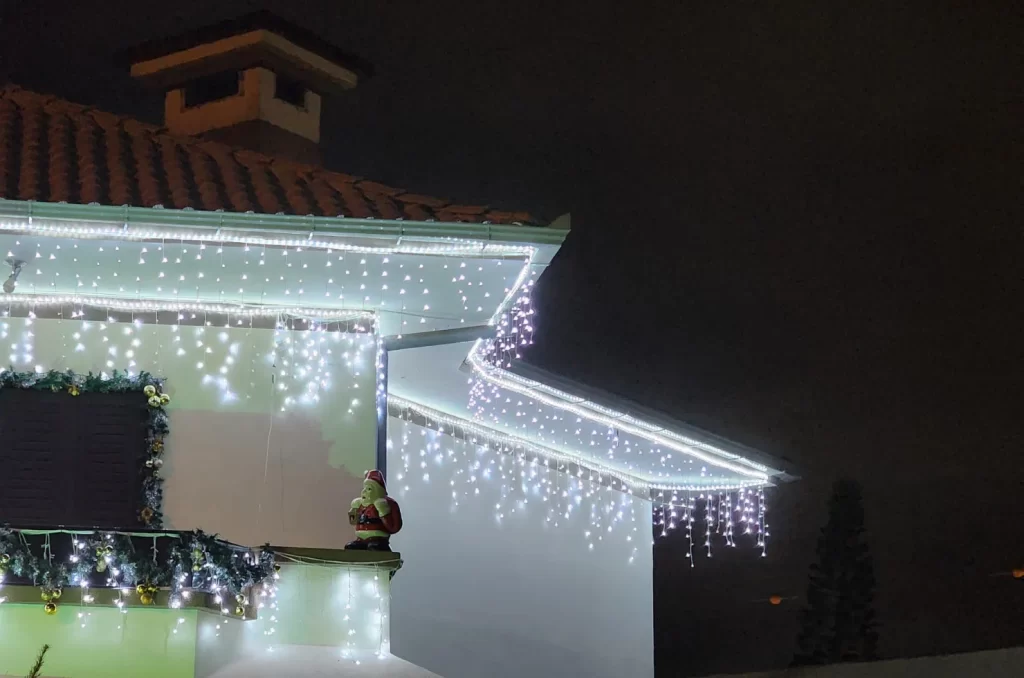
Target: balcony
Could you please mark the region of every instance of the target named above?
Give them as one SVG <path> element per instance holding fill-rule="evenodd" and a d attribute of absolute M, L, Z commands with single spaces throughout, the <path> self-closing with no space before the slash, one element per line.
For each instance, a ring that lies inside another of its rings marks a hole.
<path fill-rule="evenodd" d="M 0 609 L 0 675 L 25 675 L 42 645 L 49 645 L 42 675 L 65 678 L 136 678 L 141 675 L 163 678 L 296 675 L 295 667 L 333 671 L 332 675 L 433 676 L 390 655 L 390 581 L 402 564 L 400 554 L 270 547 L 247 549 L 198 532 L 146 531 L 128 532 L 61 529 L 5 530 L 0 534 L 0 565 L 4 570 Z"/>

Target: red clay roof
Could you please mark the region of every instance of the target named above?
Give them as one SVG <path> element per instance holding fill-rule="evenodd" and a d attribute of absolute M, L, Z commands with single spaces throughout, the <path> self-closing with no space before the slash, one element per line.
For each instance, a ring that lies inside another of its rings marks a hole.
<path fill-rule="evenodd" d="M 160 127 L 12 86 L 0 87 L 0 198 L 86 204 L 90 203 L 248 212 L 472 223 L 530 224 L 529 213 L 492 210 L 485 206 L 459 205 L 348 175 L 187 136 L 173 135 Z"/>

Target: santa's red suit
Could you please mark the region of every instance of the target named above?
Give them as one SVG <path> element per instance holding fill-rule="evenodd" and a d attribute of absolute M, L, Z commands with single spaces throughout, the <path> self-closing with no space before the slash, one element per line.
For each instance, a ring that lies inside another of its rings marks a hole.
<path fill-rule="evenodd" d="M 357 519 L 356 528 L 357 536 L 361 536 L 360 533 L 383 532 L 390 534 L 397 532 L 400 527 L 399 516 L 397 512 L 393 507 L 389 497 L 377 500 L 377 502 L 384 502 L 388 507 L 386 515 L 380 516 L 381 511 L 377 508 L 376 503 L 357 508 Z"/>

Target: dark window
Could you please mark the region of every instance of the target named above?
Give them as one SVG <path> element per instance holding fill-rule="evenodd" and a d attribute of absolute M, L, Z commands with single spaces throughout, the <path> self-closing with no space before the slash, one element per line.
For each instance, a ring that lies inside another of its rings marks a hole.
<path fill-rule="evenodd" d="M 298 81 L 279 74 L 275 74 L 275 98 L 276 98 L 301 108 L 305 106 L 305 96 L 307 89 L 305 85 Z"/>
<path fill-rule="evenodd" d="M 0 391 L 0 524 L 8 523 L 13 527 L 54 526 L 58 525 L 112 528 L 137 526 L 141 497 L 141 472 L 146 448 L 147 409 L 144 398 L 138 393 L 85 393 L 76 397 L 62 391 L 57 393 L 9 388 Z"/>
<path fill-rule="evenodd" d="M 237 95 L 241 88 L 241 75 L 237 70 L 200 77 L 185 84 L 184 89 L 184 102 L 186 107 L 193 107 Z"/>

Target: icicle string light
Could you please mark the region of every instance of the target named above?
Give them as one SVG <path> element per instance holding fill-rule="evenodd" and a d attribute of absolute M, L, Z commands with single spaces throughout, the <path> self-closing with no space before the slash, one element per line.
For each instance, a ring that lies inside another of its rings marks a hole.
<path fill-rule="evenodd" d="M 341 309 L 265 306 L 256 306 L 239 304 L 183 303 L 167 300 L 128 300 L 113 298 L 70 295 L 30 294 L 0 294 L 0 308 L 7 308 L 3 315 L 9 315 L 13 307 L 43 308 L 72 307 L 71 318 L 77 318 L 83 306 L 125 313 L 148 313 L 171 312 L 216 314 L 243 318 L 291 316 L 304 319 L 317 319 L 323 322 L 360 321 L 365 322 L 360 331 L 372 331 L 375 314 L 363 311 L 349 311 Z"/>
<path fill-rule="evenodd" d="M 533 246 L 450 238 L 435 242 L 407 237 L 391 238 L 396 244 L 382 245 L 367 245 L 350 241 L 360 237 L 350 233 L 327 239 L 324 233 L 310 230 L 305 237 L 274 237 L 250 234 L 259 227 L 257 218 L 252 230 L 239 232 L 211 225 L 210 230 L 163 229 L 132 225 L 125 222 L 117 225 L 94 222 L 71 224 L 57 220 L 28 218 L 24 220 L 0 222 L 0 231 L 32 233 L 65 238 L 116 239 L 120 240 L 204 242 L 214 244 L 246 245 L 260 247 L 299 247 L 344 252 L 372 254 L 404 254 L 497 257 L 529 257 L 537 250 Z M 367 238 L 373 238 L 373 234 L 367 234 Z"/>
<path fill-rule="evenodd" d="M 494 344 L 480 339 L 474 346 L 467 360 L 476 378 L 470 391 L 470 408 L 478 419 L 483 416 L 488 407 L 498 406 L 501 401 L 509 402 L 509 397 L 504 395 L 500 390 L 510 391 L 529 400 L 516 406 L 530 405 L 535 408 L 546 406 L 577 417 L 577 423 L 595 425 L 641 438 L 651 444 L 684 454 L 688 457 L 737 474 L 749 479 L 735 484 L 756 486 L 770 481 L 767 467 L 706 443 L 659 428 L 623 413 L 584 400 L 578 397 L 518 376 L 505 370 L 494 367 L 486 356 L 495 351 Z"/>
<path fill-rule="evenodd" d="M 597 474 L 581 469 L 573 474 L 566 465 L 544 462 L 523 449 L 506 446 L 492 439 L 458 436 L 447 423 L 436 420 L 407 420 L 393 414 L 389 426 L 388 448 L 393 481 L 388 482 L 398 500 L 428 491 L 432 497 L 448 495 L 452 511 L 490 512 L 496 529 L 500 529 L 509 521 L 528 521 L 540 528 L 556 528 L 582 539 L 588 551 L 601 551 L 605 546 L 617 554 L 628 553 L 628 562 L 633 563 L 649 525 L 651 505 L 649 501 L 607 486 Z"/>

